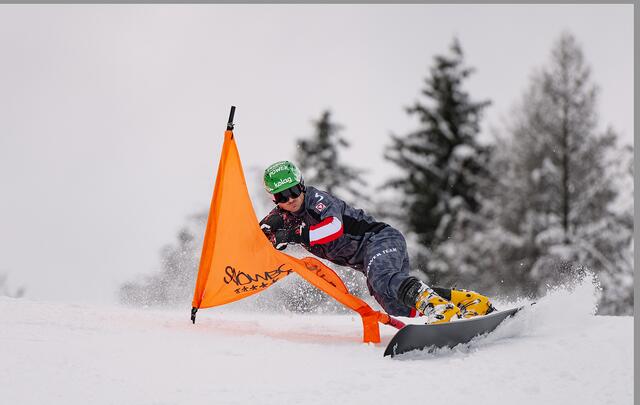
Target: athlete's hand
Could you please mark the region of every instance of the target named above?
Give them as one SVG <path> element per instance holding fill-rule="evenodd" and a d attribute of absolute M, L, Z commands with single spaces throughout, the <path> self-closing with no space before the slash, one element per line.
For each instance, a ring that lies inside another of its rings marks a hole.
<path fill-rule="evenodd" d="M 274 232 L 275 238 L 273 245 L 274 247 L 279 250 L 284 250 L 291 241 L 290 240 L 290 230 L 286 229 L 279 229 Z"/>
<path fill-rule="evenodd" d="M 304 222 L 297 226 L 287 229 L 279 229 L 275 231 L 275 240 L 274 247 L 279 250 L 285 249 L 289 243 L 300 244 L 309 244 L 309 239 L 308 228 Z"/>
<path fill-rule="evenodd" d="M 281 215 L 275 213 L 271 213 L 260 222 L 260 226 L 263 232 L 268 236 L 273 233 L 277 230 L 284 228 L 284 220 Z"/>

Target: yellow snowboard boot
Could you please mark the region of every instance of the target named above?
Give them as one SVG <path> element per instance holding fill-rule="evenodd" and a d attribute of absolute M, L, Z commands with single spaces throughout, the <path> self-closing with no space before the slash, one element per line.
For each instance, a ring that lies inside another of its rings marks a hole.
<path fill-rule="evenodd" d="M 415 308 L 426 317 L 429 324 L 436 324 L 448 322 L 453 318 L 460 318 L 461 311 L 457 306 L 443 298 L 426 285 L 422 283 L 422 288 L 419 290 L 417 298 L 415 302 Z"/>
<path fill-rule="evenodd" d="M 485 315 L 496 310 L 495 309 L 487 297 L 473 291 L 462 289 L 451 288 L 451 302 L 456 305 L 456 307 L 460 309 L 460 316 L 463 318 L 469 318 L 480 315 Z"/>

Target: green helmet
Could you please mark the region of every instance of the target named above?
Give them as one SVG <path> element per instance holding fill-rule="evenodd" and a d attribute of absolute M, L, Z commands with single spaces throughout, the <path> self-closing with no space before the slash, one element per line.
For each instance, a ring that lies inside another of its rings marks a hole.
<path fill-rule="evenodd" d="M 304 186 L 304 182 L 300 170 L 292 163 L 288 161 L 279 161 L 269 166 L 264 173 L 264 185 L 267 191 L 272 194 L 275 194 L 299 184 Z"/>

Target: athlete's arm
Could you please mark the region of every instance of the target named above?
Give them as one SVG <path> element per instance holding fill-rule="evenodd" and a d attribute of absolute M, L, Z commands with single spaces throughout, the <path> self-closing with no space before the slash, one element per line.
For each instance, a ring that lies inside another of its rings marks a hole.
<path fill-rule="evenodd" d="M 342 219 L 342 212 L 341 201 L 327 193 L 314 191 L 313 194 L 309 195 L 310 201 L 310 209 L 321 221 L 317 224 L 309 226 L 308 233 L 309 236 L 308 241 L 311 246 L 328 243 L 337 239 L 343 235 L 344 231 Z"/>

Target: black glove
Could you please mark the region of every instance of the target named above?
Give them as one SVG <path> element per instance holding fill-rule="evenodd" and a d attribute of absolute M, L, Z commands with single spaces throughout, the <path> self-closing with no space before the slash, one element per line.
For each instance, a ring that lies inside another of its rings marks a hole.
<path fill-rule="evenodd" d="M 271 213 L 261 221 L 260 224 L 261 229 L 268 237 L 276 231 L 276 230 L 285 228 L 284 220 L 280 214 L 276 213 Z"/>
<path fill-rule="evenodd" d="M 274 232 L 275 236 L 275 241 L 273 244 L 276 249 L 281 250 L 285 249 L 289 243 L 298 244 L 309 244 L 309 233 L 308 228 L 304 222 L 300 225 L 292 228 L 286 229 L 278 229 Z"/>

